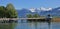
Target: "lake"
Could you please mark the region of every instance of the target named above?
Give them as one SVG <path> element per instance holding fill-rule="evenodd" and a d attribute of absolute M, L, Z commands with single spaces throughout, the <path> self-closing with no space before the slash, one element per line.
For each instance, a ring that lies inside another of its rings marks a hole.
<path fill-rule="evenodd" d="M 18 23 L 0 23 L 0 29 L 50 29 L 48 28 L 53 29 L 60 29 L 60 22 L 51 22 L 50 27 L 47 22 L 26 22 L 26 20 L 23 21 L 25 22 L 21 22 L 21 20 L 18 20 Z"/>

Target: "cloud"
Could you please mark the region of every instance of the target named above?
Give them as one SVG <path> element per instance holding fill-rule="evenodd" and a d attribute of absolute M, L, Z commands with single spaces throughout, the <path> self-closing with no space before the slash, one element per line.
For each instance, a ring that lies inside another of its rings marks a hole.
<path fill-rule="evenodd" d="M 53 9 L 51 8 L 47 8 L 41 7 L 40 10 L 44 11 L 48 11 Z"/>

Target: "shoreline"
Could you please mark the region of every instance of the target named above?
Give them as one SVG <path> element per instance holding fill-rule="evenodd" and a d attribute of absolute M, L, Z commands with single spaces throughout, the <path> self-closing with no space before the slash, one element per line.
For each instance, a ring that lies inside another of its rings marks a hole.
<path fill-rule="evenodd" d="M 13 18 L 10 20 L 7 18 L 3 19 L 5 18 L 0 18 L 0 23 L 3 22 L 1 23 L 6 22 L 17 22 L 18 19 L 17 18 Z M 53 18 L 52 17 L 51 22 L 60 22 L 60 18 Z"/>
<path fill-rule="evenodd" d="M 52 18 L 51 22 L 60 22 L 60 18 Z"/>

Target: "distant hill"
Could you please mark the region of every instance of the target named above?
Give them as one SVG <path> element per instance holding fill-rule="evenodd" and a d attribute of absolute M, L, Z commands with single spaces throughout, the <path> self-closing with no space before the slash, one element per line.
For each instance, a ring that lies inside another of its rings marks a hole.
<path fill-rule="evenodd" d="M 24 8 L 20 10 L 17 10 L 18 14 L 18 17 L 26 17 L 26 13 L 27 14 L 32 12 L 27 9 Z"/>
<path fill-rule="evenodd" d="M 38 14 L 42 16 L 47 16 L 49 14 L 53 15 L 51 16 L 56 16 L 60 17 L 60 7 L 56 7 L 58 8 L 54 8 L 51 10 L 47 11 L 43 11 L 36 9 L 35 8 L 35 12 L 31 12 L 29 9 L 22 8 L 24 9 L 18 10 L 17 10 L 19 18 L 20 17 L 26 17 L 27 14 Z"/>

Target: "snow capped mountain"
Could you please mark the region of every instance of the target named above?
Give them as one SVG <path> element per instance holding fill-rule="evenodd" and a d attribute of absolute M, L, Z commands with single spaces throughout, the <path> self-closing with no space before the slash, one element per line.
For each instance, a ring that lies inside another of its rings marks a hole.
<path fill-rule="evenodd" d="M 41 7 L 41 9 L 39 10 L 46 11 L 52 10 L 52 8 L 47 8 Z"/>
<path fill-rule="evenodd" d="M 25 17 L 26 17 L 26 14 L 38 14 L 42 16 L 47 16 L 45 15 L 51 14 L 53 16 L 60 16 L 60 7 L 55 8 L 51 9 L 53 8 L 46 8 L 40 7 L 42 8 L 32 8 L 28 9 L 24 8 L 20 10 L 17 10 L 19 18 L 20 16 Z"/>
<path fill-rule="evenodd" d="M 20 10 L 17 10 L 18 13 L 18 17 L 24 17 L 25 19 L 26 15 L 26 14 L 31 13 L 31 11 L 27 9 L 24 8 Z"/>
<path fill-rule="evenodd" d="M 53 9 L 51 8 L 46 8 L 42 7 L 40 8 L 34 8 L 28 9 L 32 12 L 41 11 L 48 11 Z"/>
<path fill-rule="evenodd" d="M 28 10 L 32 11 L 30 12 L 35 12 L 35 8 L 32 8 Z"/>

